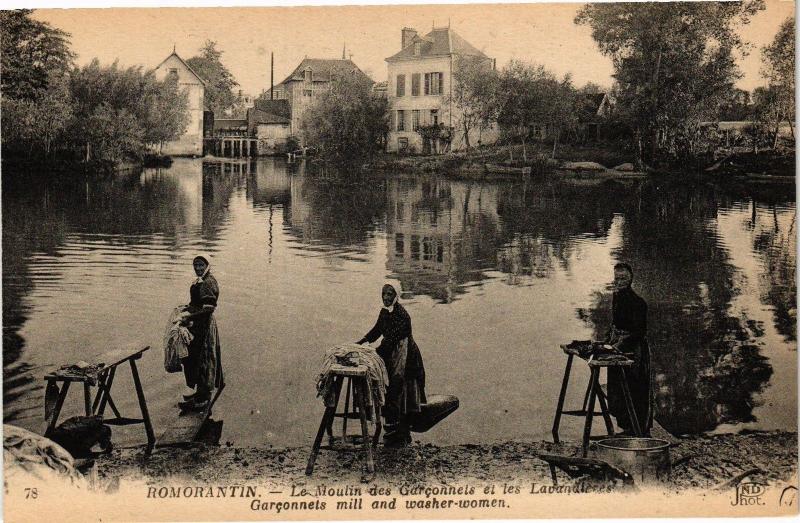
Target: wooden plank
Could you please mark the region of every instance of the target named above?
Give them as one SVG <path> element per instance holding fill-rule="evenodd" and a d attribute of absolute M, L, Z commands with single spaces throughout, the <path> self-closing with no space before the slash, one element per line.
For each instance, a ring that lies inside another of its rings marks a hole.
<path fill-rule="evenodd" d="M 331 365 L 331 373 L 335 375 L 346 376 L 359 377 L 363 377 L 367 375 L 367 367 L 362 365 L 355 366 Z"/>
<path fill-rule="evenodd" d="M 186 445 L 192 442 L 198 435 L 202 426 L 211 414 L 211 409 L 224 388 L 224 384 L 216 393 L 205 409 L 201 411 L 192 411 L 180 412 L 177 417 L 173 422 L 156 442 L 156 447 L 161 447 Z"/>

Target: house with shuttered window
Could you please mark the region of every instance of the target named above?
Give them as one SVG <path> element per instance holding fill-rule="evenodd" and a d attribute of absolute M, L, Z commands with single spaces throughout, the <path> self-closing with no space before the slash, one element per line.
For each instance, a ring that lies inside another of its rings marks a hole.
<path fill-rule="evenodd" d="M 465 143 L 459 124 L 459 115 L 450 102 L 453 69 L 459 56 L 484 58 L 491 63 L 491 59 L 449 28 L 432 28 L 428 34 L 421 36 L 413 28 L 403 28 L 401 32 L 401 51 L 386 59 L 388 66 L 387 94 L 391 111 L 391 128 L 387 141 L 387 150 L 391 152 L 401 151 L 426 152 L 431 144 L 423 144 L 422 136 L 417 132 L 419 127 L 442 123 L 448 129 L 452 128 L 450 148 L 456 150 L 463 148 Z M 478 139 L 476 130 L 476 136 L 470 135 L 470 142 L 476 144 Z M 483 143 L 488 141 L 483 137 Z"/>

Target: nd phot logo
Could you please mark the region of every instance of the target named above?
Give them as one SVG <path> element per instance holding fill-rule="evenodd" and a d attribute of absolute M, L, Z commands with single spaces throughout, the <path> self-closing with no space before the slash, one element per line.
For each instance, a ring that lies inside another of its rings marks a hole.
<path fill-rule="evenodd" d="M 735 499 L 730 503 L 734 506 L 748 506 L 763 505 L 765 504 L 762 498 L 766 490 L 766 486 L 764 484 L 753 482 L 743 482 L 736 486 L 735 495 Z"/>

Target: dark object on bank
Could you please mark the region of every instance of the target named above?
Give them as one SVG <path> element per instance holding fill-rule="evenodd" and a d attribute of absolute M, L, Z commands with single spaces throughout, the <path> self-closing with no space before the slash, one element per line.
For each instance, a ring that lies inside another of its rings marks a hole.
<path fill-rule="evenodd" d="M 60 445 L 75 458 L 88 458 L 93 456 L 92 448 L 98 444 L 103 452 L 110 452 L 112 448 L 111 437 L 112 433 L 111 428 L 103 424 L 103 416 L 77 416 L 69 418 L 54 429 L 47 435 L 52 441 Z"/>
<path fill-rule="evenodd" d="M 143 159 L 143 165 L 146 167 L 169 167 L 173 164 L 173 160 L 171 156 L 154 154 L 146 154 Z"/>
<path fill-rule="evenodd" d="M 432 394 L 427 396 L 427 402 L 420 405 L 420 412 L 412 413 L 409 414 L 410 430 L 414 432 L 426 432 L 456 410 L 457 410 L 460 404 L 457 396 Z"/>
<path fill-rule="evenodd" d="M 596 457 L 624 470 L 633 475 L 638 484 L 669 480 L 671 471 L 671 464 L 669 448 L 671 444 L 665 440 L 653 438 L 627 437 L 615 437 L 598 441 L 595 453 Z"/>
<path fill-rule="evenodd" d="M 621 481 L 623 485 L 630 486 L 634 485 L 634 478 L 625 471 L 613 465 L 598 459 L 564 456 L 548 454 L 541 454 L 537 457 L 547 462 L 550 468 L 553 484 L 558 485 L 555 471 L 556 467 L 562 470 L 571 478 L 575 478 L 587 475 L 596 480 L 607 482 L 612 481 Z"/>

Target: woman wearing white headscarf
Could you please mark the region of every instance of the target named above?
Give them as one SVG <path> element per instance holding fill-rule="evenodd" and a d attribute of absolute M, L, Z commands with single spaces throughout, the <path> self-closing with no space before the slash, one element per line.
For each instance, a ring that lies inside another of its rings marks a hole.
<path fill-rule="evenodd" d="M 180 403 L 181 408 L 186 409 L 202 410 L 208 405 L 213 389 L 222 387 L 222 374 L 219 339 L 216 321 L 213 314 L 216 308 L 219 295 L 219 285 L 210 270 L 210 256 L 202 254 L 193 258 L 193 267 L 197 278 L 190 287 L 190 302 L 186 307 L 182 323 L 188 326 L 193 338 L 188 347 L 189 355 L 182 362 L 187 386 L 196 390 L 192 395 L 184 396 L 185 402 Z"/>
<path fill-rule="evenodd" d="M 425 373 L 420 351 L 413 338 L 411 320 L 406 310 L 398 301 L 398 293 L 392 285 L 386 283 L 382 290 L 382 299 L 383 305 L 375 325 L 358 343 L 373 342 L 382 336 L 382 341 L 376 351 L 384 361 L 389 375 L 389 383 L 383 412 L 386 419 L 386 445 L 399 446 L 407 445 L 411 440 L 409 427 L 408 414 L 420 411 L 420 405 L 426 402 L 425 393 Z"/>

